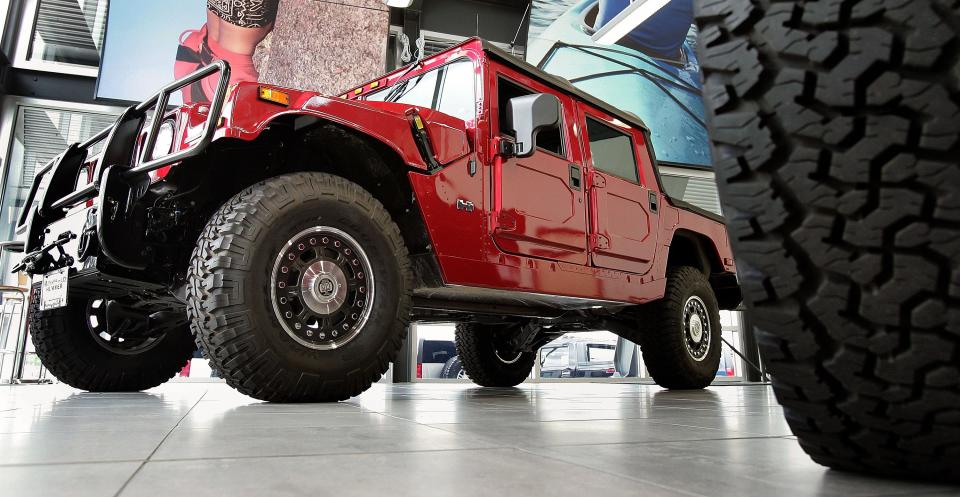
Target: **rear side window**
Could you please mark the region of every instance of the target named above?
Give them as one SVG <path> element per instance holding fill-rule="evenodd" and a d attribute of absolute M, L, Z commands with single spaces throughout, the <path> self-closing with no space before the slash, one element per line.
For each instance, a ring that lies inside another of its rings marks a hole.
<path fill-rule="evenodd" d="M 510 128 L 508 116 L 508 101 L 513 98 L 533 94 L 533 92 L 502 78 L 498 80 L 498 113 L 499 127 L 501 134 L 512 138 L 516 138 L 514 131 Z M 557 126 L 541 131 L 537 134 L 537 148 L 562 157 L 566 157 L 561 126 Z"/>
<path fill-rule="evenodd" d="M 598 362 L 613 362 L 614 360 L 616 350 L 614 345 L 598 344 L 588 344 L 587 349 L 587 361 L 591 363 Z"/>
<path fill-rule="evenodd" d="M 601 171 L 606 172 L 626 180 L 639 184 L 639 178 L 632 137 L 627 134 L 592 118 L 587 117 L 587 132 L 590 150 L 593 162 L 593 167 Z"/>

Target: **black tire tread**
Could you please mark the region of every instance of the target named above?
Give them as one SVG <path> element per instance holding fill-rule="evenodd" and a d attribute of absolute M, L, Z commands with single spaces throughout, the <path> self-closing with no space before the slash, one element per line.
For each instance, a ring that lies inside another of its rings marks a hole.
<path fill-rule="evenodd" d="M 512 364 L 505 364 L 496 357 L 493 344 L 494 329 L 483 329 L 483 325 L 472 323 L 457 323 L 455 330 L 455 340 L 457 355 L 464 370 L 471 381 L 478 385 L 488 387 L 512 387 L 518 385 L 528 378 L 533 367 L 536 356 L 536 352 L 524 352 L 520 359 Z"/>
<path fill-rule="evenodd" d="M 704 358 L 712 367 L 708 376 L 691 368 L 685 367 L 685 362 L 688 356 L 682 333 L 669 331 L 683 329 L 682 312 L 689 289 L 700 287 L 702 291 L 700 295 L 709 309 L 718 310 L 718 305 L 708 281 L 702 271 L 689 266 L 680 266 L 669 269 L 665 293 L 662 299 L 641 306 L 639 310 L 641 315 L 637 322 L 637 336 L 630 338 L 640 345 L 645 367 L 658 385 L 670 389 L 702 389 L 710 385 L 715 377 L 715 373 L 719 365 L 719 354 L 714 353 L 712 357 Z M 719 347 L 718 342 L 714 336 L 714 344 Z"/>
<path fill-rule="evenodd" d="M 957 479 L 960 457 L 960 169 L 957 165 L 960 112 L 958 105 L 958 4 L 939 0 L 798 1 L 794 2 L 700 0 L 696 14 L 700 30 L 699 49 L 719 190 L 727 217 L 745 297 L 778 398 L 802 447 L 815 461 L 835 468 L 904 476 Z"/>
<path fill-rule="evenodd" d="M 97 349 L 88 329 L 77 329 L 85 323 L 72 323 L 73 317 L 71 306 L 40 312 L 39 284 L 34 284 L 31 293 L 28 328 L 37 355 L 48 372 L 62 382 L 74 387 L 93 392 L 132 392 L 144 390 L 163 384 L 181 371 L 194 354 L 195 346 L 185 327 L 181 336 L 168 336 L 163 338 L 170 342 L 157 346 L 169 350 L 163 355 L 157 348 L 144 351 L 145 356 L 137 359 L 138 364 L 132 364 L 120 357 L 118 361 L 111 360 L 111 353 Z"/>
<path fill-rule="evenodd" d="M 193 333 L 199 345 L 230 386 L 251 397 L 272 402 L 329 402 L 346 400 L 363 392 L 386 372 L 406 338 L 411 304 L 412 274 L 407 250 L 399 229 L 384 206 L 360 186 L 341 177 L 324 173 L 294 173 L 271 178 L 248 187 L 226 202 L 212 217 L 204 229 L 191 259 L 188 278 L 188 312 Z M 251 247 L 254 233 L 265 225 L 268 212 L 287 203 L 320 196 L 329 196 L 364 210 L 387 238 L 396 256 L 406 291 L 400 295 L 396 324 L 398 328 L 376 353 L 376 360 L 359 366 L 340 378 L 322 378 L 285 370 L 281 357 L 253 344 L 256 337 L 248 331 L 241 293 L 238 288 L 241 272 L 246 270 L 243 252 Z"/>

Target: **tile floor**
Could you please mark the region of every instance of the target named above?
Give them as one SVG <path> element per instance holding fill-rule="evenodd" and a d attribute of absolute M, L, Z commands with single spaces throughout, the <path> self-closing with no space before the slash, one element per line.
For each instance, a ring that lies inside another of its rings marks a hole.
<path fill-rule="evenodd" d="M 808 460 L 792 437 L 768 386 L 719 386 L 697 392 L 669 392 L 646 384 L 533 384 L 514 389 L 481 389 L 465 384 L 378 385 L 359 397 L 340 404 L 294 405 L 262 403 L 243 396 L 221 383 L 171 383 L 142 394 L 89 394 L 60 385 L 0 387 L 0 494 L 6 497 L 115 496 L 355 496 L 633 496 L 937 496 L 960 495 L 960 488 L 876 479 L 826 470 Z"/>

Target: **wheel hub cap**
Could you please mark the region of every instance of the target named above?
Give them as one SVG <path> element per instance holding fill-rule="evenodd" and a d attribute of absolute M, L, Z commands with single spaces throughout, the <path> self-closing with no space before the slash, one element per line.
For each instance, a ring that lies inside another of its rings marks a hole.
<path fill-rule="evenodd" d="M 691 296 L 686 302 L 683 308 L 682 323 L 683 321 L 684 344 L 690 357 L 699 362 L 705 359 L 709 353 L 711 344 L 711 333 L 709 316 L 704 302 L 698 296 Z"/>
<path fill-rule="evenodd" d="M 337 348 L 356 338 L 369 316 L 374 296 L 374 279 L 368 258 L 356 240 L 346 233 L 336 228 L 321 226 L 305 230 L 293 236 L 282 248 L 276 258 L 272 274 L 271 299 L 276 316 L 289 336 L 302 345 L 313 349 L 324 350 Z"/>
<path fill-rule="evenodd" d="M 345 301 L 348 289 L 346 277 L 342 269 L 338 267 L 334 261 L 326 260 L 320 260 L 309 265 L 304 272 L 300 285 L 304 302 L 310 309 L 319 314 L 328 315 L 333 313 L 340 309 Z"/>

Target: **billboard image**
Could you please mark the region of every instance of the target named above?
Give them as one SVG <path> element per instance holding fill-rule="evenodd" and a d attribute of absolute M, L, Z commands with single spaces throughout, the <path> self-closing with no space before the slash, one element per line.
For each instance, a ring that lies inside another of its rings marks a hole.
<path fill-rule="evenodd" d="M 565 78 L 575 86 L 619 108 L 639 116 L 651 130 L 651 137 L 658 161 L 700 167 L 712 166 L 706 127 L 699 65 L 695 50 L 697 30 L 693 22 L 693 0 L 671 0 L 628 34 L 613 44 L 604 45 L 594 41 L 594 35 L 631 6 L 633 0 L 533 0 L 526 60 L 530 63 L 549 73 Z"/>
<path fill-rule="evenodd" d="M 97 87 L 97 98 L 130 101 L 144 100 L 163 85 L 217 60 L 225 60 L 231 64 L 231 82 L 256 81 L 331 94 L 336 94 L 357 83 L 371 79 L 384 72 L 390 9 L 377 0 L 345 0 L 335 3 L 310 0 L 126 0 L 110 2 L 106 35 Z M 210 101 L 216 75 L 171 97 L 172 104 Z"/>

